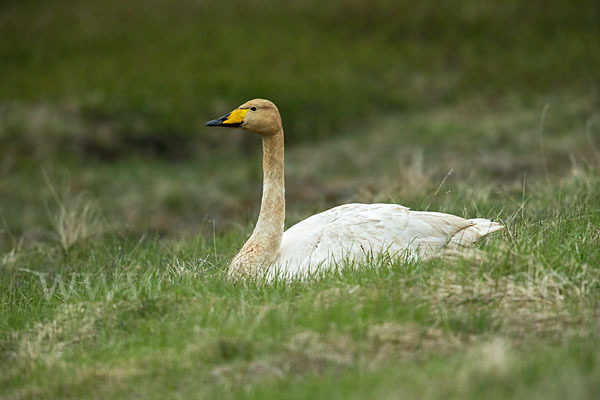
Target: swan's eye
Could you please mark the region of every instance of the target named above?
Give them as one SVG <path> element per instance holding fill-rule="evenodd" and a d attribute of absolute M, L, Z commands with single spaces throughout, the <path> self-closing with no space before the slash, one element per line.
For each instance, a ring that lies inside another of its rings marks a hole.
<path fill-rule="evenodd" d="M 250 110 L 252 111 L 256 111 L 256 107 L 251 107 Z"/>

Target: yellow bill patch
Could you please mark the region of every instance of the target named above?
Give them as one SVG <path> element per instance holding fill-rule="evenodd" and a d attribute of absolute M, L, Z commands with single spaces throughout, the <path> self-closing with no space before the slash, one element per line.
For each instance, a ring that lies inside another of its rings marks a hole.
<path fill-rule="evenodd" d="M 249 110 L 247 109 L 237 109 L 233 111 L 232 111 L 228 117 L 223 123 L 224 125 L 235 124 L 241 124 Z"/>

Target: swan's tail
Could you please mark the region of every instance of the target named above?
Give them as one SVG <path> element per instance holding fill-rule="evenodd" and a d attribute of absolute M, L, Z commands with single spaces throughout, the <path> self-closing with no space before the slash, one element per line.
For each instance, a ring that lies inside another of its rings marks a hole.
<path fill-rule="evenodd" d="M 457 232 L 451 239 L 450 243 L 455 245 L 468 246 L 479 240 L 483 237 L 494 232 L 504 229 L 503 225 L 497 222 L 482 218 L 468 219 L 468 222 L 472 224 Z"/>

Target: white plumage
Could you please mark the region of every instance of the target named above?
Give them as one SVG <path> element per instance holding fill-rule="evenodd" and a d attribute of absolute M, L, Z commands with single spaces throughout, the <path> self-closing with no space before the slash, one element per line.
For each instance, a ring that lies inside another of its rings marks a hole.
<path fill-rule="evenodd" d="M 296 224 L 284 232 L 279 250 L 270 275 L 280 275 L 286 277 L 300 277 L 313 274 L 319 270 L 332 268 L 346 261 L 360 261 L 385 254 L 393 258 L 401 257 L 410 260 L 426 259 L 437 254 L 444 249 L 471 245 L 485 235 L 504 228 L 501 224 L 485 219 L 466 219 L 448 214 L 435 212 L 413 211 L 406 207 L 394 204 L 366 204 L 354 203 L 339 206 L 312 216 Z"/>

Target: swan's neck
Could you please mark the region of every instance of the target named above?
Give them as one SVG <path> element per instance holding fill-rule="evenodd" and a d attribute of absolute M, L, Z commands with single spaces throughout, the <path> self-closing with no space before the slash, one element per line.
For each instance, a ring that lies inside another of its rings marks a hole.
<path fill-rule="evenodd" d="M 251 236 L 233 260 L 228 274 L 238 277 L 242 275 L 254 275 L 261 270 L 268 268 L 275 259 L 280 246 L 284 228 L 285 212 L 284 154 L 284 138 L 283 131 L 279 130 L 276 134 L 269 136 L 264 136 L 262 140 L 263 146 L 263 192 L 259 218 Z"/>
<path fill-rule="evenodd" d="M 251 237 L 269 244 L 269 248 L 274 254 L 278 251 L 283 233 L 285 216 L 285 194 L 284 171 L 284 139 L 283 132 L 279 132 L 271 136 L 263 137 L 263 192 L 260 212 L 258 221 Z"/>

